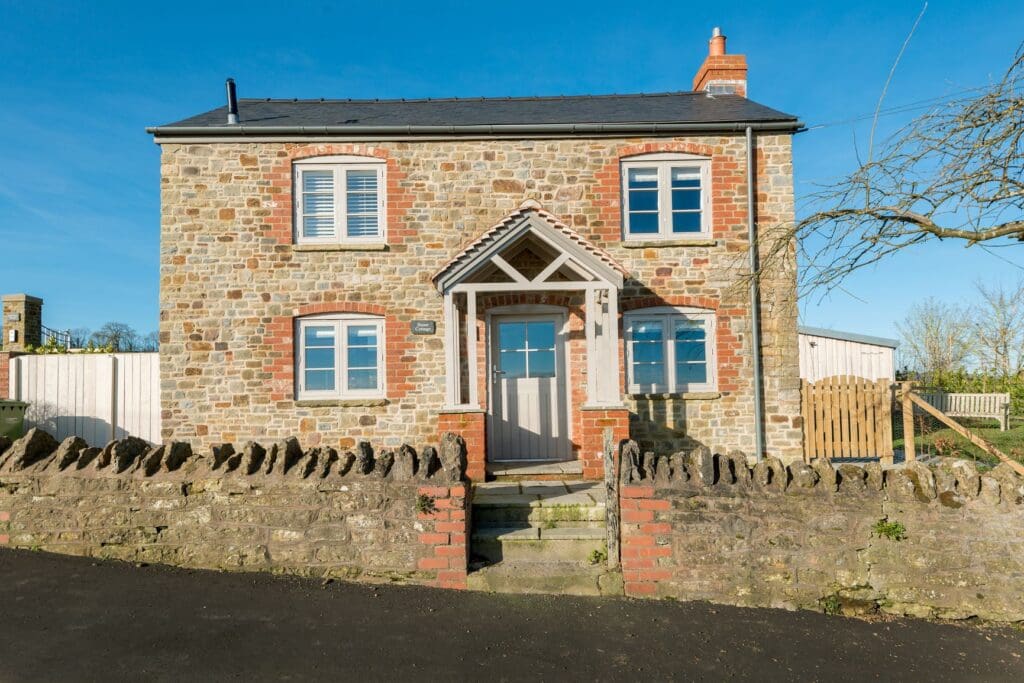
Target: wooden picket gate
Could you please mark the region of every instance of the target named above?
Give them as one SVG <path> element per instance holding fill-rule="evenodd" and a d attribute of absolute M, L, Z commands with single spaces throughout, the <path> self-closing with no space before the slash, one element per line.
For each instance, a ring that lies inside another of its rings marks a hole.
<path fill-rule="evenodd" d="M 832 376 L 813 382 L 802 381 L 802 412 L 804 423 L 804 456 L 807 461 L 820 457 L 831 459 L 854 458 L 893 458 L 892 425 L 893 388 L 889 380 L 873 381 L 858 377 L 844 376 Z"/>

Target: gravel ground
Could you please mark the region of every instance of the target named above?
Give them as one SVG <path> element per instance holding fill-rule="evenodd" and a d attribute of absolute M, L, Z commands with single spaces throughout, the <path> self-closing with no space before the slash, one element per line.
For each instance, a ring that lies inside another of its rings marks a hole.
<path fill-rule="evenodd" d="M 624 599 L 494 595 L 397 586 L 333 583 L 257 574 L 234 574 L 129 565 L 22 551 L 0 550 L 0 681 L 146 681 L 467 680 L 616 680 L 665 679 L 1024 681 L 1024 629 L 988 628 L 910 620 L 865 621 L 801 612 Z"/>

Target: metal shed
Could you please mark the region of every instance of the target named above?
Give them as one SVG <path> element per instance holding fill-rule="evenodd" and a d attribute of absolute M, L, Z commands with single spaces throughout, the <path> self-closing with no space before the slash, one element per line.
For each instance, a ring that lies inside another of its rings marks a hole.
<path fill-rule="evenodd" d="M 881 379 L 895 380 L 895 350 L 898 345 L 897 340 L 813 327 L 800 326 L 798 330 L 800 378 L 812 383 L 828 376 L 846 375 L 865 378 L 873 381 Z"/>

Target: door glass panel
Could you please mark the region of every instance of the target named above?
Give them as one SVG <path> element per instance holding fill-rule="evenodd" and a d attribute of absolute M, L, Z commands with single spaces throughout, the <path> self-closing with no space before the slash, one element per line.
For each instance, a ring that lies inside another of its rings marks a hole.
<path fill-rule="evenodd" d="M 542 322 L 534 322 L 528 323 L 527 330 L 527 336 L 528 348 L 533 349 L 554 349 L 555 345 L 555 326 L 553 322 L 547 321 Z"/>
<path fill-rule="evenodd" d="M 529 322 L 499 322 L 498 327 L 498 339 L 499 349 L 498 369 L 502 371 L 501 379 L 533 378 L 548 378 L 556 376 L 556 324 L 552 321 L 531 321 Z"/>
<path fill-rule="evenodd" d="M 502 350 L 500 353 L 499 368 L 502 372 L 501 379 L 514 379 L 521 378 L 526 376 L 526 352 L 522 350 L 516 350 L 508 351 Z"/>
<path fill-rule="evenodd" d="M 555 377 L 556 373 L 555 368 L 555 354 L 554 350 L 532 350 L 528 352 L 529 361 L 529 377 L 538 378 L 548 378 Z"/>
<path fill-rule="evenodd" d="M 499 325 L 499 347 L 501 351 L 512 350 L 520 350 L 525 348 L 526 344 L 526 323 L 520 322 L 501 322 Z"/>

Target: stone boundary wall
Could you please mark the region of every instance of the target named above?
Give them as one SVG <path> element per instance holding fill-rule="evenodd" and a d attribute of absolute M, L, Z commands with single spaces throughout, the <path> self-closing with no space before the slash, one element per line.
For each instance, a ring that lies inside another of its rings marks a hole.
<path fill-rule="evenodd" d="M 259 571 L 374 581 L 403 581 L 449 588 L 466 588 L 468 500 L 464 479 L 466 446 L 460 435 L 445 433 L 438 449 L 428 446 L 419 452 L 408 446 L 375 454 L 369 443 L 360 442 L 353 451 L 340 452 L 323 446 L 304 451 L 294 437 L 265 447 L 250 441 L 237 451 L 230 443 L 213 447 L 208 457 L 193 453 L 189 444 L 179 442 L 153 447 L 135 437 L 112 442 L 103 448 L 91 448 L 75 436 L 58 443 L 49 434 L 35 428 L 13 444 L 0 436 L 0 547 L 28 548 L 66 554 L 211 569 Z"/>
<path fill-rule="evenodd" d="M 971 461 L 948 461 L 933 467 L 918 463 L 884 471 L 878 464 L 833 466 L 822 460 L 785 466 L 772 457 L 750 468 L 744 454 L 714 455 L 706 449 L 660 457 L 641 453 L 634 441 L 623 445 L 621 476 L 622 565 L 627 595 L 699 600 L 745 606 L 813 609 L 850 614 L 874 612 L 948 619 L 978 618 L 1002 622 L 1024 622 L 1024 480 L 1005 464 L 981 475 Z"/>

